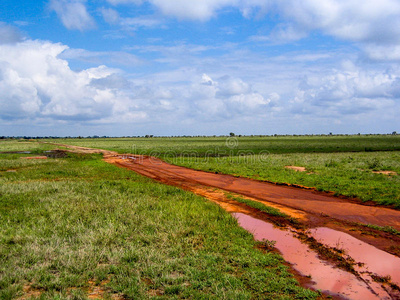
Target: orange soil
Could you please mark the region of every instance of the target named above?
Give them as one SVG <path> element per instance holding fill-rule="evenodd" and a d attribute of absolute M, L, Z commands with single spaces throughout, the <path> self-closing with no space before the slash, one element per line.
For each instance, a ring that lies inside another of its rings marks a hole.
<path fill-rule="evenodd" d="M 193 186 L 201 186 L 212 187 L 236 193 L 263 201 L 270 202 L 294 209 L 317 215 L 325 215 L 335 219 L 346 221 L 383 226 L 391 226 L 400 231 L 400 211 L 384 207 L 365 205 L 346 199 L 335 197 L 325 193 L 320 193 L 312 190 L 308 190 L 287 186 L 282 186 L 250 179 L 221 174 L 217 174 L 194 170 L 169 164 L 159 159 L 153 157 L 137 156 L 127 156 L 120 155 L 116 156 L 106 156 L 105 161 L 127 168 L 146 176 L 167 184 L 184 187 Z"/>

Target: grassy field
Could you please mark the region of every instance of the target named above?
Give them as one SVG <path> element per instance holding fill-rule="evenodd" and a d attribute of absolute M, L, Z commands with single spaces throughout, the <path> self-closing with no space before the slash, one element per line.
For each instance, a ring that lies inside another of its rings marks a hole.
<path fill-rule="evenodd" d="M 298 286 L 279 255 L 258 250 L 252 236 L 238 226 L 236 220 L 217 206 L 202 198 L 176 188 L 156 183 L 134 173 L 105 163 L 99 155 L 69 155 L 63 158 L 40 160 L 21 160 L 27 154 L 0 154 L 0 299 L 32 298 L 49 299 L 87 299 L 87 295 L 95 290 L 104 299 L 190 298 L 211 299 L 315 299 L 317 294 Z M 37 154 L 52 147 L 47 145 L 29 144 L 13 141 L 0 141 L 0 151 L 33 151 Z"/>
<path fill-rule="evenodd" d="M 200 170 L 230 174 L 281 183 L 287 183 L 313 187 L 321 191 L 332 191 L 338 194 L 358 198 L 364 201 L 371 201 L 400 208 L 400 179 L 399 175 L 386 175 L 374 173 L 374 171 L 391 171 L 400 174 L 400 135 L 382 135 L 380 136 L 339 136 L 287 137 L 241 137 L 227 138 L 219 137 L 197 138 L 158 138 L 116 139 L 82 139 L 56 140 L 56 142 L 113 150 L 122 153 L 126 152 L 159 156 L 172 163 Z M 285 166 L 298 166 L 306 168 L 306 172 L 298 172 L 285 168 Z"/>
<path fill-rule="evenodd" d="M 116 152 L 123 153 L 143 154 L 164 157 L 192 156 L 201 157 L 228 156 L 244 154 L 274 154 L 297 153 L 325 153 L 348 152 L 394 151 L 400 151 L 400 135 L 383 135 L 379 136 L 328 136 L 272 137 L 208 137 L 146 138 L 75 139 L 42 140 L 47 141 L 118 151 Z"/>

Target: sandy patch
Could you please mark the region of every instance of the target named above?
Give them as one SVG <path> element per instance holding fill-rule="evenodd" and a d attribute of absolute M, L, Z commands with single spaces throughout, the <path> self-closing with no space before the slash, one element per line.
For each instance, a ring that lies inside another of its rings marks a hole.
<path fill-rule="evenodd" d="M 305 167 L 293 166 L 285 166 L 286 169 L 290 169 L 301 172 L 305 172 L 307 171 Z"/>
<path fill-rule="evenodd" d="M 387 176 L 399 175 L 394 171 L 372 171 L 373 173 L 378 174 L 389 175 Z"/>

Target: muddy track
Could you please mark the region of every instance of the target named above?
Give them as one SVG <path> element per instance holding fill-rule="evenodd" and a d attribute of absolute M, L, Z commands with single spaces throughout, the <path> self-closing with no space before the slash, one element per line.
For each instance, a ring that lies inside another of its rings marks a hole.
<path fill-rule="evenodd" d="M 389 226 L 400 232 L 400 210 L 374 205 L 367 204 L 326 193 L 316 191 L 312 189 L 280 185 L 262 181 L 228 175 L 205 172 L 169 164 L 155 157 L 141 156 L 129 154 L 119 154 L 113 151 L 60 144 L 55 145 L 71 148 L 73 152 L 92 153 L 102 153 L 105 161 L 133 171 L 163 183 L 183 188 L 205 196 L 216 189 L 228 192 L 236 193 L 278 208 L 293 217 L 302 219 L 303 223 L 310 227 L 325 225 L 330 227 L 341 228 L 384 250 L 388 250 L 387 246 L 400 246 L 400 236 L 393 235 L 372 229 L 367 229 L 359 224 L 371 224 L 383 227 Z M 382 241 L 374 242 L 379 236 L 392 240 L 392 243 Z M 400 256 L 400 248 L 398 253 L 393 253 Z M 365 231 L 360 234 L 361 230 Z"/>
<path fill-rule="evenodd" d="M 293 209 L 300 210 L 315 215 L 325 215 L 338 220 L 383 226 L 390 226 L 400 231 L 400 211 L 383 207 L 367 205 L 351 202 L 345 199 L 310 190 L 287 186 L 281 186 L 265 182 L 239 177 L 229 175 L 217 174 L 194 170 L 169 164 L 159 159 L 153 157 L 133 156 L 115 156 L 105 158 L 106 161 L 131 169 L 139 173 L 171 185 L 200 185 L 212 187 L 285 206 Z"/>
<path fill-rule="evenodd" d="M 334 281 L 338 284 L 350 273 L 354 278 L 349 281 L 336 293 L 334 288 L 322 288 L 325 294 L 337 299 L 357 299 L 360 295 L 364 299 L 400 299 L 400 235 L 362 226 L 365 224 L 371 224 L 381 226 L 389 226 L 400 231 L 400 211 L 385 207 L 368 205 L 349 199 L 341 198 L 325 193 L 318 192 L 314 190 L 280 185 L 227 175 L 217 174 L 194 170 L 169 164 L 157 158 L 127 154 L 123 155 L 111 151 L 64 145 L 59 145 L 71 148 L 73 152 L 92 153 L 102 153 L 106 162 L 131 170 L 165 184 L 179 187 L 205 197 L 218 204 L 237 218 L 242 227 L 246 229 L 246 224 L 240 222 L 266 222 L 289 228 L 295 237 L 308 245 L 304 253 L 308 255 L 310 249 L 316 252 L 319 259 L 330 262 L 334 268 L 341 268 L 335 281 L 332 274 L 330 282 Z M 370 264 L 363 267 L 357 263 L 368 258 L 363 258 L 359 261 L 354 261 L 352 257 L 337 250 L 335 245 L 328 245 L 328 235 L 332 236 L 338 233 L 347 235 L 339 236 L 339 240 L 348 236 L 356 237 L 358 246 L 365 242 L 362 252 L 373 245 L 375 250 L 381 249 L 382 255 L 374 251 L 374 259 Z M 268 206 L 275 207 L 292 218 L 284 218 L 270 215 L 237 201 L 232 196 L 238 196 L 263 203 Z M 304 286 L 312 288 L 320 288 L 308 278 L 307 274 L 294 268 L 294 273 L 298 279 Z M 384 270 L 381 276 L 377 276 L 377 272 L 368 270 L 379 260 L 384 264 L 393 264 L 389 268 Z M 315 229 L 323 233 L 327 229 L 326 241 L 322 243 L 316 240 L 310 232 Z M 263 225 L 258 225 L 257 229 L 251 227 L 247 229 L 256 237 L 258 228 Z M 297 262 L 292 262 L 284 256 L 289 263 L 297 265 Z M 392 278 L 386 277 L 387 272 L 391 272 Z M 296 224 L 291 223 L 292 219 L 296 219 Z M 336 272 L 331 269 L 327 272 Z"/>

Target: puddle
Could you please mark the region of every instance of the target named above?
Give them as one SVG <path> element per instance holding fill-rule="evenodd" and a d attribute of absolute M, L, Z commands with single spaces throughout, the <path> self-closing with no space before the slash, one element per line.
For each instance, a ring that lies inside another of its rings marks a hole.
<path fill-rule="evenodd" d="M 313 283 L 309 287 L 323 292 L 329 295 L 350 299 L 361 299 L 365 300 L 374 299 L 391 299 L 387 292 L 378 284 L 372 281 L 367 283 L 361 280 L 354 275 L 345 271 L 336 268 L 329 263 L 318 258 L 318 254 L 309 248 L 307 244 L 302 244 L 291 232 L 272 227 L 273 225 L 241 213 L 234 213 L 233 216 L 237 219 L 240 226 L 253 234 L 255 239 L 259 241 L 266 239 L 272 241 L 276 241 L 275 247 L 280 251 L 285 261 L 291 263 L 294 269 L 305 276 L 310 276 Z"/>
<path fill-rule="evenodd" d="M 9 151 L 7 152 L 0 152 L 0 153 L 5 154 L 29 154 L 32 152 L 30 151 Z"/>
<path fill-rule="evenodd" d="M 314 238 L 320 242 L 331 247 L 342 249 L 357 262 L 364 263 L 366 267 L 358 267 L 357 270 L 362 273 L 367 272 L 371 272 L 381 277 L 390 276 L 391 282 L 399 286 L 400 286 L 400 258 L 378 249 L 351 236 L 351 235 L 324 227 L 313 229 L 312 228 L 311 233 Z"/>

